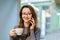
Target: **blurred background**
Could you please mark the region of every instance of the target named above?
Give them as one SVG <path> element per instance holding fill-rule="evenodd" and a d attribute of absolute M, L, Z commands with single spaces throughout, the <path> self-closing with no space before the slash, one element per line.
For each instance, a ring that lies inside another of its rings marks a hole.
<path fill-rule="evenodd" d="M 18 1 L 16 0 L 0 0 L 0 40 L 10 40 L 9 37 L 9 32 L 16 24 L 17 26 L 18 18 Z"/>
<path fill-rule="evenodd" d="M 41 29 L 41 33 L 40 40 L 54 40 L 52 39 L 56 40 L 60 40 L 59 36 L 60 38 L 60 0 L 0 0 L 0 40 L 9 40 L 9 32 L 14 26 L 18 24 L 18 16 L 19 10 L 22 6 L 27 4 L 32 6 L 32 8 L 33 6 L 37 14 L 38 20 L 38 25 L 37 26 Z"/>

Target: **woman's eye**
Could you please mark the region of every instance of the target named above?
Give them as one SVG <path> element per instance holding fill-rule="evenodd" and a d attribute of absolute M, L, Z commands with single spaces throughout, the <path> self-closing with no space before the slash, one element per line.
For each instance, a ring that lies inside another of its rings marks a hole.
<path fill-rule="evenodd" d="M 31 13 L 21 13 L 24 15 L 31 15 Z"/>
<path fill-rule="evenodd" d="M 27 13 L 30 15 L 31 15 L 31 13 Z"/>
<path fill-rule="evenodd" d="M 31 15 L 30 12 L 29 15 Z"/>
<path fill-rule="evenodd" d="M 24 15 L 25 15 L 25 13 L 21 13 Z"/>

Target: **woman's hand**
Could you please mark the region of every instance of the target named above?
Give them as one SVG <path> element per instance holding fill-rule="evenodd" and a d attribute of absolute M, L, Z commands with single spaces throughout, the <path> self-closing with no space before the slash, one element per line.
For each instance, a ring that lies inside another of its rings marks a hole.
<path fill-rule="evenodd" d="M 16 32 L 15 29 L 11 29 L 9 34 L 11 35 L 9 36 L 16 36 Z"/>
<path fill-rule="evenodd" d="M 35 23 L 34 19 L 32 18 L 30 23 L 32 24 L 30 27 L 30 29 L 34 29 Z"/>

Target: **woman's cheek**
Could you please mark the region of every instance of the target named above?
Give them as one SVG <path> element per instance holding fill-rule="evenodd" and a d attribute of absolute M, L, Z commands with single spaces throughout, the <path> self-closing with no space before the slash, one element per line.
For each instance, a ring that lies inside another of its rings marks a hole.
<path fill-rule="evenodd" d="M 28 19 L 31 20 L 33 18 L 31 17 Z"/>
<path fill-rule="evenodd" d="M 22 19 L 23 18 L 26 16 L 22 15 Z"/>

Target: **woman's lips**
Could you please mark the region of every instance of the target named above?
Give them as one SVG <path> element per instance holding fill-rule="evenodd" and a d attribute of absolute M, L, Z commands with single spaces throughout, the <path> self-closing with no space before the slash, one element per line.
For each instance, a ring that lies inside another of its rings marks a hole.
<path fill-rule="evenodd" d="M 30 18 L 25 18 L 23 19 L 28 20 Z"/>

